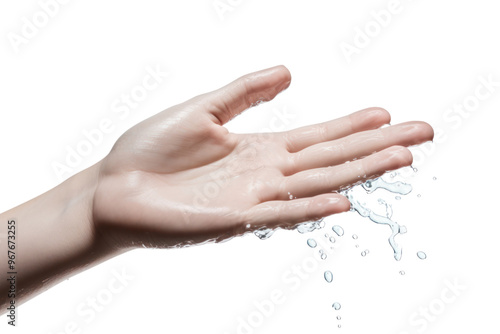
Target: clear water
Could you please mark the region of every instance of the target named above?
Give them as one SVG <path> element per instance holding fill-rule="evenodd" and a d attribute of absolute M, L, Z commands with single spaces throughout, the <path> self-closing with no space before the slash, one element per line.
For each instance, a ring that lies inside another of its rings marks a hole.
<path fill-rule="evenodd" d="M 263 240 L 267 239 L 273 235 L 274 231 L 273 229 L 265 228 L 267 229 L 262 229 L 254 231 L 254 233 L 259 239 Z"/>
<path fill-rule="evenodd" d="M 396 222 L 395 222 L 388 217 L 392 214 L 392 209 L 390 213 L 386 211 L 386 215 L 384 216 L 375 213 L 371 210 L 365 207 L 359 203 L 359 201 L 355 200 L 351 194 L 347 195 L 351 203 L 351 210 L 358 212 L 361 216 L 369 218 L 372 221 L 378 224 L 382 224 L 390 226 L 392 232 L 388 239 L 389 243 L 393 250 L 394 254 L 394 258 L 398 261 L 402 258 L 402 248 L 396 243 L 395 238 L 401 231 L 406 232 L 406 228 L 401 226 Z"/>
<path fill-rule="evenodd" d="M 391 192 L 403 195 L 409 194 L 412 190 L 412 185 L 398 181 L 391 183 L 387 182 L 380 177 L 373 180 L 369 180 L 362 184 L 363 188 L 369 193 L 371 193 L 380 188 L 387 190 Z"/>
<path fill-rule="evenodd" d="M 296 228 L 297 231 L 302 234 L 314 231 L 315 230 L 323 228 L 325 224 L 322 217 L 321 219 L 315 221 L 311 221 L 299 224 Z"/>
<path fill-rule="evenodd" d="M 417 253 L 417 257 L 420 259 L 422 259 L 422 260 L 427 258 L 427 257 L 426 253 L 422 251 L 418 251 Z"/>
<path fill-rule="evenodd" d="M 309 247 L 314 248 L 317 246 L 317 242 L 313 239 L 311 238 L 307 240 L 307 243 Z"/>
<path fill-rule="evenodd" d="M 340 237 L 344 235 L 344 231 L 342 227 L 338 225 L 334 225 L 332 228 L 332 229 L 337 235 L 338 236 Z"/>
<path fill-rule="evenodd" d="M 323 261 L 324 260 L 327 258 L 327 254 L 325 253 L 323 249 L 320 249 L 319 251 L 320 257 Z"/>
<path fill-rule="evenodd" d="M 392 205 L 388 204 L 387 202 L 380 198 L 378 199 L 378 203 L 385 206 L 386 215 L 388 218 L 392 218 L 393 212 Z"/>
<path fill-rule="evenodd" d="M 331 271 L 325 271 L 324 273 L 324 277 L 327 282 L 330 283 L 333 281 L 333 275 Z"/>

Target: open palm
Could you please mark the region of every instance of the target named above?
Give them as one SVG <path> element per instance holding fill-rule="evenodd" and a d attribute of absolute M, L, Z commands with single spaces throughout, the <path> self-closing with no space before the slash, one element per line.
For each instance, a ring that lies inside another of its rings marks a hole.
<path fill-rule="evenodd" d="M 290 84 L 290 74 L 285 67 L 279 66 L 244 76 L 216 91 L 198 96 L 186 102 L 168 109 L 134 126 L 119 139 L 108 156 L 101 162 L 99 181 L 93 204 L 93 219 L 97 231 L 118 247 L 129 247 L 142 244 L 153 247 L 171 247 L 222 239 L 264 227 L 289 227 L 301 222 L 349 210 L 349 200 L 334 191 L 353 184 L 411 164 L 413 155 L 404 146 L 414 145 L 433 139 L 433 130 L 428 124 L 421 122 L 410 122 L 383 128 L 391 120 L 388 112 L 379 108 L 370 108 L 339 119 L 280 133 L 262 134 L 231 134 L 222 126 L 242 111 L 263 101 L 270 101 Z"/>

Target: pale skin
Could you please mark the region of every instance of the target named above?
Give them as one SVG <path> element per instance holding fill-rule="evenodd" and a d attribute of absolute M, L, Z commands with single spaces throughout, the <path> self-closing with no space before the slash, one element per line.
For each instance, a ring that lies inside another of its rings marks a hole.
<path fill-rule="evenodd" d="M 137 247 L 154 247 L 167 248 L 222 240 L 264 227 L 291 228 L 302 222 L 347 211 L 350 207 L 349 200 L 335 191 L 411 164 L 413 156 L 406 147 L 432 140 L 434 131 L 427 123 L 415 121 L 383 127 L 390 122 L 390 114 L 382 108 L 369 108 L 335 120 L 279 133 L 261 134 L 232 134 L 223 126 L 238 114 L 262 101 L 269 101 L 290 85 L 291 75 L 283 65 L 245 75 L 218 90 L 197 97 L 163 111 L 128 130 L 116 143 L 108 155 L 99 162 L 47 192 L 0 215 L 0 220 L 5 229 L 8 220 L 15 219 L 19 232 L 16 236 L 18 273 L 16 306 L 84 269 Z M 0 313 L 6 313 L 8 282 L 3 278 L 0 282 Z M 6 252 L 7 235 L 2 230 L 0 243 Z M 2 275 L 9 271 L 5 258 L 0 263 Z"/>

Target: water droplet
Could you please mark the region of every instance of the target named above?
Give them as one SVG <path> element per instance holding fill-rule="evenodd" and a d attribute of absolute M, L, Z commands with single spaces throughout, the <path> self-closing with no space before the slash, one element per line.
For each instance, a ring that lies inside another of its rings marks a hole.
<path fill-rule="evenodd" d="M 405 271 L 402 270 L 398 273 L 400 273 L 400 275 L 405 275 Z"/>
<path fill-rule="evenodd" d="M 371 181 L 366 181 L 364 185 L 366 188 L 371 188 L 372 186 L 372 185 Z"/>
<path fill-rule="evenodd" d="M 412 168 L 415 173 L 418 172 L 418 169 L 413 167 Z"/>
<path fill-rule="evenodd" d="M 317 242 L 313 239 L 311 238 L 307 240 L 307 243 L 309 247 L 314 248 L 317 246 Z"/>
<path fill-rule="evenodd" d="M 341 328 L 341 325 L 339 323 L 338 328 Z"/>
<path fill-rule="evenodd" d="M 341 320 L 341 316 L 337 316 L 337 320 Z"/>
<path fill-rule="evenodd" d="M 401 196 L 396 196 L 395 199 L 397 200 L 401 200 Z"/>
<path fill-rule="evenodd" d="M 341 304 L 337 302 L 335 302 L 332 306 L 335 310 L 339 310 L 341 308 Z"/>
<path fill-rule="evenodd" d="M 366 252 L 364 251 L 362 251 L 361 254 L 361 256 L 364 256 L 362 257 L 366 256 Z"/>
<path fill-rule="evenodd" d="M 324 260 L 327 258 L 327 254 L 321 249 L 319 251 L 320 257 L 323 261 Z"/>
<path fill-rule="evenodd" d="M 327 233 L 325 233 L 324 237 L 327 238 L 329 237 L 329 234 Z"/>
<path fill-rule="evenodd" d="M 417 197 L 420 198 L 421 196 L 421 194 L 417 194 Z"/>
<path fill-rule="evenodd" d="M 247 229 L 251 228 L 251 226 L 252 225 L 248 224 L 246 226 Z"/>
<path fill-rule="evenodd" d="M 434 175 L 433 180 L 437 180 L 437 176 L 436 178 Z"/>
<path fill-rule="evenodd" d="M 359 248 L 359 244 L 356 244 L 355 247 L 358 248 Z"/>
<path fill-rule="evenodd" d="M 344 231 L 342 227 L 338 225 L 334 225 L 332 228 L 333 231 L 340 237 L 344 235 Z"/>
<path fill-rule="evenodd" d="M 331 243 L 335 243 L 336 241 L 336 240 L 332 235 L 329 239 L 329 240 Z"/>
<path fill-rule="evenodd" d="M 399 226 L 399 232 L 400 234 L 404 234 L 408 231 L 407 230 L 406 226 Z"/>
<path fill-rule="evenodd" d="M 253 232 L 259 239 L 263 240 L 267 239 L 272 236 L 272 235 L 274 232 L 274 230 L 270 229 L 266 228 L 268 229 L 261 229 Z"/>
<path fill-rule="evenodd" d="M 325 271 L 324 273 L 324 277 L 327 282 L 330 283 L 333 281 L 333 275 L 331 271 Z"/>
<path fill-rule="evenodd" d="M 423 260 L 427 258 L 427 257 L 426 253 L 422 251 L 418 251 L 417 254 L 418 258 L 422 259 Z"/>
<path fill-rule="evenodd" d="M 358 236 L 355 234 L 353 234 L 352 237 L 354 239 L 358 239 Z"/>

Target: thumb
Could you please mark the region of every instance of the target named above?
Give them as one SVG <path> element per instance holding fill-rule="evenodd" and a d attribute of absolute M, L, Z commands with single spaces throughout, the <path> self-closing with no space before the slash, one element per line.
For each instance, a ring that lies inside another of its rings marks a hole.
<path fill-rule="evenodd" d="M 221 126 L 240 113 L 258 103 L 271 100 L 279 93 L 289 87 L 291 79 L 291 74 L 285 66 L 281 65 L 245 75 L 223 87 L 206 95 L 209 107 L 208 112 L 212 114 Z"/>

